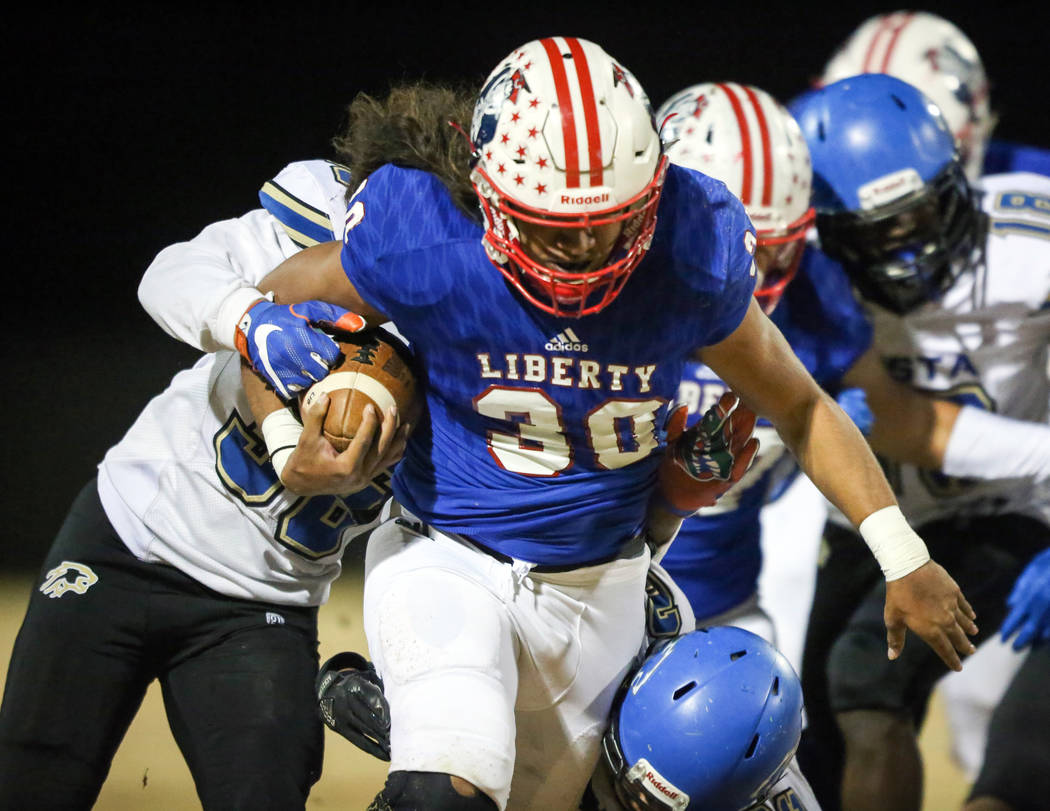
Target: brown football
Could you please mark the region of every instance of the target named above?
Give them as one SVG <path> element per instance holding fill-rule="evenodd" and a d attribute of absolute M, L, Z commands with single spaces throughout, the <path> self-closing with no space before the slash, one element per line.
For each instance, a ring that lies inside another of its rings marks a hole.
<path fill-rule="evenodd" d="M 326 437 L 339 452 L 346 450 L 355 435 L 362 420 L 364 408 L 370 403 L 377 407 L 380 420 L 391 405 L 397 405 L 400 424 L 409 423 L 414 425 L 421 411 L 422 400 L 411 365 L 411 357 L 407 348 L 399 338 L 381 329 L 372 329 L 357 333 L 334 336 L 342 353 L 325 378 L 311 386 L 302 397 L 302 406 L 306 406 L 321 393 L 328 393 L 330 402 L 323 429 Z"/>

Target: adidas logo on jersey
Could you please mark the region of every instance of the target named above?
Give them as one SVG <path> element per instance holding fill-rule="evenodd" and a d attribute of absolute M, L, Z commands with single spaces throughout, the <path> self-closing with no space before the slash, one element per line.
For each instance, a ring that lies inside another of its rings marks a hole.
<path fill-rule="evenodd" d="M 281 614 L 267 611 L 265 615 L 266 623 L 269 625 L 280 625 L 285 624 L 285 618 Z"/>
<path fill-rule="evenodd" d="M 589 346 L 581 341 L 571 328 L 568 328 L 551 339 L 545 344 L 545 349 L 549 351 L 560 352 L 585 352 L 589 351 Z"/>

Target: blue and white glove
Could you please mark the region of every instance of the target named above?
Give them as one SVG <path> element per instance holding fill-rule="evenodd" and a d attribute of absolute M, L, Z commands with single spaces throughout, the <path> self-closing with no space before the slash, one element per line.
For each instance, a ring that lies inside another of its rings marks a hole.
<path fill-rule="evenodd" d="M 1031 643 L 1050 641 L 1050 547 L 1034 557 L 1018 578 L 1006 603 L 1012 608 L 1001 626 L 1001 637 L 1004 642 L 1016 631 L 1020 630 L 1013 642 L 1012 648 L 1019 651 Z"/>
<path fill-rule="evenodd" d="M 291 305 L 278 305 L 264 298 L 253 303 L 243 314 L 237 326 L 234 340 L 237 350 L 280 396 L 286 400 L 325 377 L 340 351 L 336 342 L 318 327 L 324 327 L 345 332 L 358 332 L 367 326 L 364 318 L 337 306 L 318 301 L 308 301 Z"/>

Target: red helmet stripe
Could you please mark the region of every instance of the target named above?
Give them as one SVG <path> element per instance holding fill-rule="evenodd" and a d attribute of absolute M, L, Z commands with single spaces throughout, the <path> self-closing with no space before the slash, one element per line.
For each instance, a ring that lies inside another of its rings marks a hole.
<path fill-rule="evenodd" d="M 603 185 L 603 167 L 597 109 L 592 79 L 584 50 L 576 38 L 566 38 L 576 69 L 583 106 L 588 148 L 590 187 Z"/>
<path fill-rule="evenodd" d="M 900 35 L 904 28 L 911 22 L 913 15 L 910 11 L 898 17 L 898 23 L 892 34 L 890 41 L 884 56 L 880 72 L 887 73 L 895 46 Z"/>
<path fill-rule="evenodd" d="M 891 29 L 893 25 L 893 19 L 892 15 L 886 15 L 879 23 L 868 46 L 865 56 L 861 73 L 871 73 L 876 51 L 877 45 L 883 34 Z"/>
<path fill-rule="evenodd" d="M 572 102 L 561 50 L 553 39 L 545 38 L 540 41 L 546 52 L 551 68 L 554 81 L 562 126 L 562 133 L 566 165 L 566 187 L 580 187 L 580 172 L 576 128 Z"/>
<path fill-rule="evenodd" d="M 753 89 L 747 86 L 741 86 L 750 101 L 756 117 L 762 144 L 763 168 L 761 205 L 769 207 L 772 203 L 773 163 L 771 138 L 768 123 L 760 102 Z"/>
<path fill-rule="evenodd" d="M 741 201 L 745 206 L 751 203 L 753 176 L 753 162 L 750 131 L 742 105 L 728 84 L 720 83 L 716 85 L 726 94 L 735 115 L 741 136 L 743 166 L 742 171 L 742 190 Z"/>

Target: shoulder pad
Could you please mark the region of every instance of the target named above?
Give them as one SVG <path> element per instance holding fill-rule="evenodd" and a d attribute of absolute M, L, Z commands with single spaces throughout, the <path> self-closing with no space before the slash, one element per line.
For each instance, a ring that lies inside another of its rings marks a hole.
<path fill-rule="evenodd" d="M 259 193 L 261 206 L 278 220 L 294 243 L 301 247 L 308 247 L 319 243 L 338 239 L 345 213 L 345 194 L 350 185 L 350 172 L 344 165 L 324 160 L 309 160 L 289 164 L 274 178 L 265 183 Z"/>

